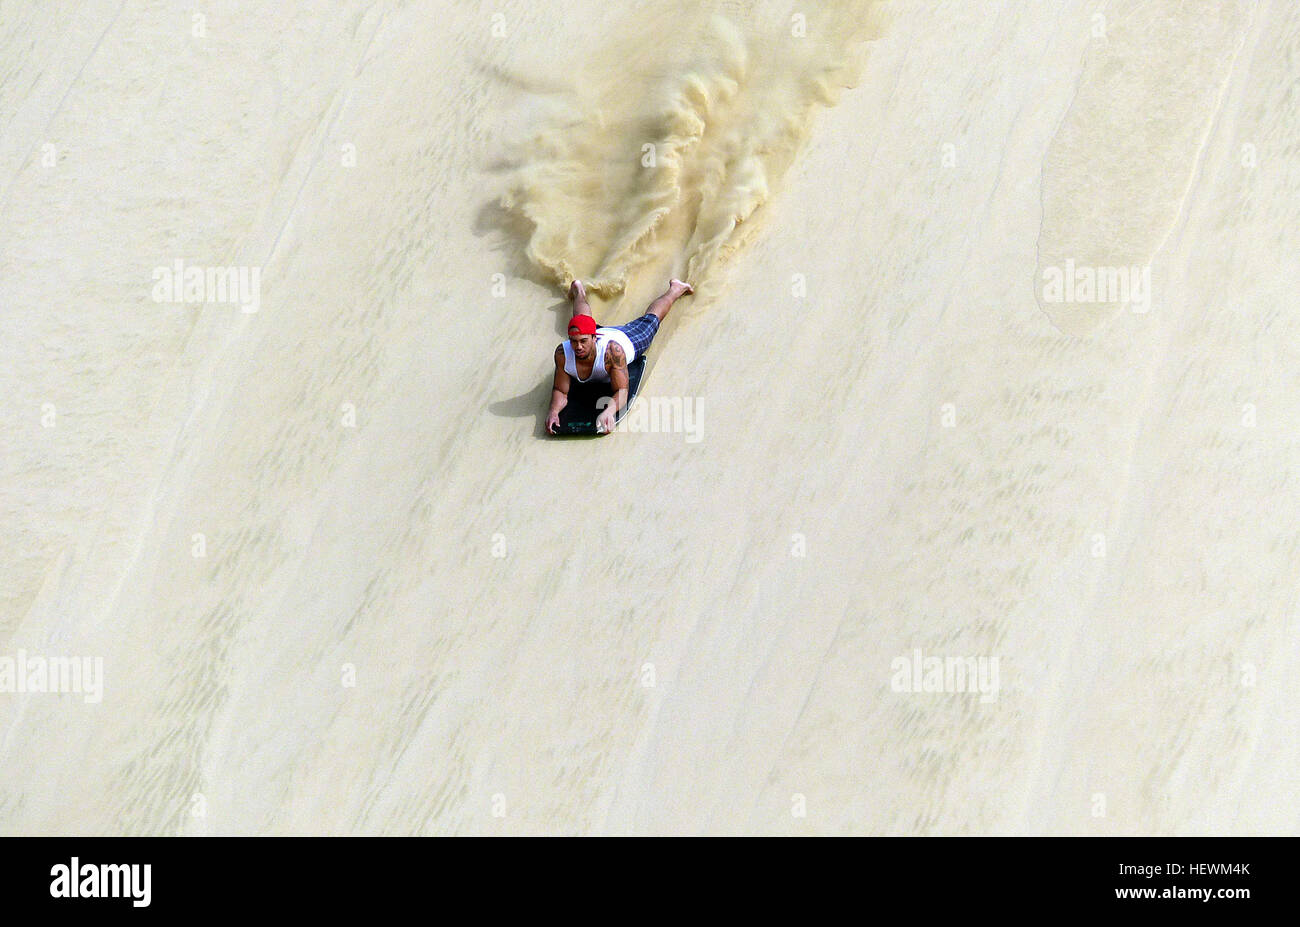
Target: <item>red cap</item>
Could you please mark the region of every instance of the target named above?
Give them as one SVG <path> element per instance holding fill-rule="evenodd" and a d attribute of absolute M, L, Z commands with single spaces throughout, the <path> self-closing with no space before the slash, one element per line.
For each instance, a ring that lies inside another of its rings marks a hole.
<path fill-rule="evenodd" d="M 572 335 L 575 331 L 579 334 L 586 335 L 595 335 L 597 327 L 593 317 L 589 315 L 576 315 L 571 318 L 568 327 L 568 332 Z"/>

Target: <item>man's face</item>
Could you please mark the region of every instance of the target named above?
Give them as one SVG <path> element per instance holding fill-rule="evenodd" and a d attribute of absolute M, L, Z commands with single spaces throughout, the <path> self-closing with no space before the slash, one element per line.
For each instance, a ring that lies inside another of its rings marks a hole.
<path fill-rule="evenodd" d="M 579 334 L 571 332 L 569 338 L 575 357 L 584 361 L 589 359 L 594 355 L 595 337 L 591 335 Z"/>

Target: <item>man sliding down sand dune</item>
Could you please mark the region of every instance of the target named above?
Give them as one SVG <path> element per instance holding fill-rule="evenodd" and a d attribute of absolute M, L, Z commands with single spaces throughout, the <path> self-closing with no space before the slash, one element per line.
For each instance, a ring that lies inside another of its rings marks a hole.
<path fill-rule="evenodd" d="M 547 422 L 547 431 L 555 435 L 560 427 L 560 413 L 567 404 L 572 378 L 580 383 L 609 382 L 613 390 L 613 398 L 596 419 L 597 433 L 612 432 L 618 411 L 626 407 L 629 390 L 628 365 L 647 350 L 674 302 L 682 296 L 693 293 L 693 286 L 673 278 L 667 291 L 652 302 L 642 316 L 622 326 L 598 327 L 594 320 L 583 284 L 575 279 L 569 287 L 569 298 L 574 302 L 575 312 L 567 328 L 568 340 L 557 347 L 554 354 L 556 370 Z"/>

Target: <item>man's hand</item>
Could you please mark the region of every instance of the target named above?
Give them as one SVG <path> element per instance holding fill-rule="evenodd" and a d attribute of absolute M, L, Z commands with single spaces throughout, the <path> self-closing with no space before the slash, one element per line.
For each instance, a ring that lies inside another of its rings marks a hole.
<path fill-rule="evenodd" d="M 546 424 L 546 428 L 549 434 L 556 434 L 560 423 L 559 420 L 559 414 L 557 411 L 553 411 L 548 414 Z"/>
<path fill-rule="evenodd" d="M 614 426 L 616 413 L 612 404 L 604 409 L 597 417 L 596 422 L 596 428 L 597 432 L 603 434 L 611 432 Z"/>

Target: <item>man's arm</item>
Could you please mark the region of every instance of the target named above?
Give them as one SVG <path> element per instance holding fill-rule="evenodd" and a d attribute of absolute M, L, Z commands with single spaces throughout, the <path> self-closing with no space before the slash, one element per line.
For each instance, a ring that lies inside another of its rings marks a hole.
<path fill-rule="evenodd" d="M 554 375 L 552 395 L 547 420 L 547 430 L 551 431 L 559 425 L 558 415 L 560 411 L 564 409 L 567 404 L 570 385 L 570 378 L 565 369 L 565 356 L 563 345 L 558 345 L 555 351 L 554 358 L 556 370 Z"/>
<path fill-rule="evenodd" d="M 611 340 L 607 348 L 605 366 L 607 372 L 610 378 L 611 387 L 613 392 L 613 401 L 610 406 L 615 412 L 625 407 L 627 403 L 629 384 L 629 376 L 625 352 L 617 342 Z"/>
<path fill-rule="evenodd" d="M 611 341 L 607 348 L 605 359 L 605 367 L 610 379 L 613 395 L 612 400 L 603 410 L 597 418 L 597 432 L 602 433 L 612 432 L 618 410 L 625 408 L 628 400 L 629 380 L 625 351 L 615 342 Z"/>

